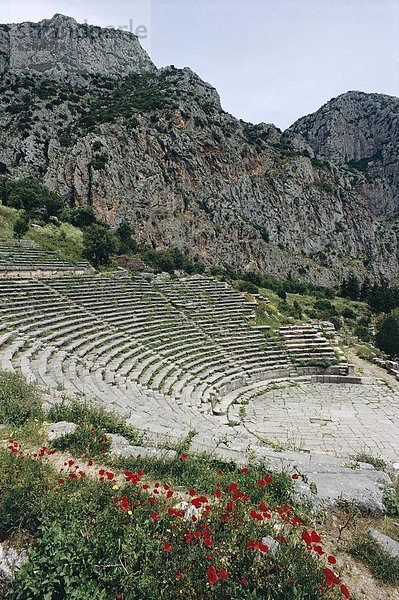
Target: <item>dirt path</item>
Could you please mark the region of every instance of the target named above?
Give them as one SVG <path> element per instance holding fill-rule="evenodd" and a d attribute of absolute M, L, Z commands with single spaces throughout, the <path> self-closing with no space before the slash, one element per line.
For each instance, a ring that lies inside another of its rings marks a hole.
<path fill-rule="evenodd" d="M 360 376 L 373 378 L 382 381 L 388 385 L 391 389 L 399 392 L 399 383 L 394 376 L 389 373 L 384 369 L 375 364 L 362 359 L 358 356 L 353 348 L 345 348 L 345 354 L 349 363 L 354 365 L 356 373 Z"/>

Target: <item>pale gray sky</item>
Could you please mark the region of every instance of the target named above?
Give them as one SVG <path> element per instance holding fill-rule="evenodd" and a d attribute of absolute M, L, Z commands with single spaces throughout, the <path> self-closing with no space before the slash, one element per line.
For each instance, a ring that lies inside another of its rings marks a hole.
<path fill-rule="evenodd" d="M 330 98 L 349 90 L 384 93 L 399 96 L 399 0 L 73 0 L 0 0 L 0 22 L 38 21 L 59 12 L 96 25 L 132 28 L 145 24 L 149 37 L 142 42 L 158 67 L 173 64 L 178 67 L 189 66 L 218 89 L 224 108 L 236 116 L 252 122 L 272 122 L 284 129 L 299 117 L 314 111 Z"/>

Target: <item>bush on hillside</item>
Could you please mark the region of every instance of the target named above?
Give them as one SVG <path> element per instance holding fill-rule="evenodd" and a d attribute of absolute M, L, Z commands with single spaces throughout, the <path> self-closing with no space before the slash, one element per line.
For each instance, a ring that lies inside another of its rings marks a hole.
<path fill-rule="evenodd" d="M 88 206 L 79 207 L 63 211 L 62 216 L 62 220 L 66 221 L 79 228 L 83 228 L 88 226 L 94 224 L 97 220 L 96 216 L 92 207 Z"/>
<path fill-rule="evenodd" d="M 259 290 L 257 286 L 250 282 L 246 281 L 240 281 L 237 286 L 237 289 L 242 292 L 245 292 L 251 294 L 258 294 Z"/>
<path fill-rule="evenodd" d="M 378 348 L 392 357 L 399 355 L 399 310 L 395 310 L 380 319 L 377 323 L 375 340 Z"/>
<path fill-rule="evenodd" d="M 13 225 L 13 237 L 19 239 L 23 237 L 27 232 L 29 228 L 29 219 L 26 213 L 23 214 L 23 215 L 17 218 Z"/>

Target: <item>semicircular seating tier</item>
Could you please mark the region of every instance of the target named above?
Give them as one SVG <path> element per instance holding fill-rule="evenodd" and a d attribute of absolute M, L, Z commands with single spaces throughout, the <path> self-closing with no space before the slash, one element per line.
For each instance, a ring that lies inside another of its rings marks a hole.
<path fill-rule="evenodd" d="M 243 295 L 224 283 L 202 276 L 176 278 L 133 276 L 123 271 L 108 275 L 57 276 L 32 279 L 0 278 L 0 368 L 21 371 L 29 380 L 62 395 L 84 397 L 123 414 L 139 429 L 156 428 L 160 415 L 168 415 L 177 428 L 182 425 L 208 429 L 217 406 L 225 403 L 226 408 L 245 391 L 259 389 L 270 380 L 298 375 L 295 364 L 307 356 L 316 357 L 318 344 L 322 358 L 334 352 L 324 337 L 314 328 L 283 330 L 280 335 L 255 325 L 256 303 L 248 302 Z"/>
<path fill-rule="evenodd" d="M 13 278 L 34 277 L 57 274 L 83 274 L 87 272 L 94 272 L 88 261 L 80 261 L 74 264 L 59 257 L 55 251 L 47 250 L 29 240 L 4 239 L 0 239 L 0 277 L 11 277 Z"/>

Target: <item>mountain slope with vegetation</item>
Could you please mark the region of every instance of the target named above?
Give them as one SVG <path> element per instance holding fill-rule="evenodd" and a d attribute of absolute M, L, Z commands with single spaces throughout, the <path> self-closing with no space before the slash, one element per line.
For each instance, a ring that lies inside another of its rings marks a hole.
<path fill-rule="evenodd" d="M 60 194 L 67 206 L 91 206 L 99 217 L 114 228 L 125 220 L 134 228 L 138 240 L 163 249 L 176 246 L 193 260 L 241 270 L 257 271 L 278 277 L 292 276 L 323 284 L 335 284 L 354 272 L 361 278 L 394 281 L 399 271 L 396 223 L 377 219 L 351 180 L 347 170 L 317 156 L 301 136 L 291 132 L 283 133 L 272 125 L 243 123 L 222 110 L 217 92 L 188 69 L 155 69 L 132 36 L 78 25 L 69 18 L 56 15 L 52 20 L 2 28 L 2 39 L 7 37 L 15 55 L 13 59 L 3 42 L 3 73 L 0 80 L 0 171 L 11 177 L 36 176 Z M 67 43 L 53 43 L 54 31 L 66 39 L 69 32 L 90 50 L 90 64 L 83 64 L 73 49 L 70 69 L 57 68 L 71 52 Z M 113 50 L 116 44 L 118 48 L 113 59 L 121 65 L 122 77 L 104 65 L 103 49 Z M 46 51 L 47 60 L 40 70 L 32 53 Z M 129 74 L 123 67 L 130 51 L 136 56 Z M 45 50 L 38 46 L 38 31 L 46 41 Z M 22 38 L 29 50 L 23 55 Z"/>
<path fill-rule="evenodd" d="M 353 186 L 366 201 L 377 215 L 397 216 L 399 211 L 399 98 L 380 94 L 368 94 L 357 91 L 351 91 L 332 99 L 314 113 L 301 118 L 290 127 L 290 131 L 303 136 L 317 154 L 345 168 Z"/>

